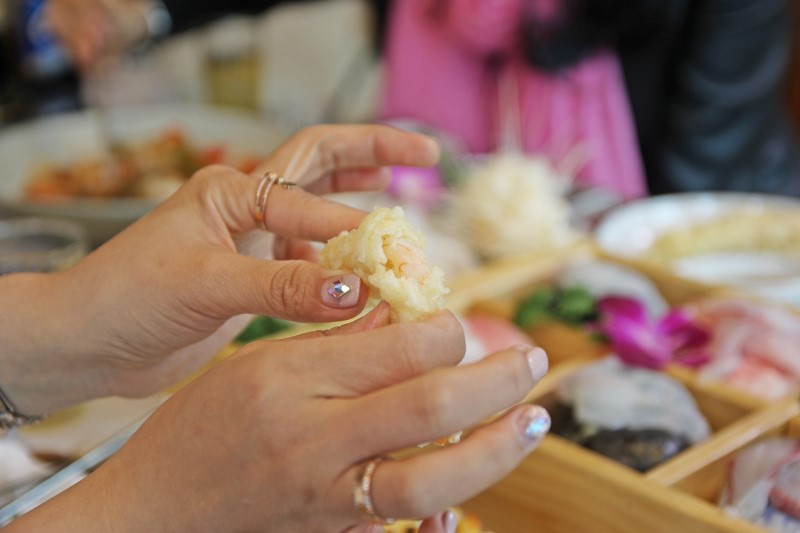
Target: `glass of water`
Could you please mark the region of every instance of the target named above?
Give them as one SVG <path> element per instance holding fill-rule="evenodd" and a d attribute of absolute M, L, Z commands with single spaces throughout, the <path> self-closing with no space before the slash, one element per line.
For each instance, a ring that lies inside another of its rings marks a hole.
<path fill-rule="evenodd" d="M 0 220 L 0 275 L 18 272 L 53 272 L 63 270 L 75 264 L 88 253 L 88 240 L 84 228 L 77 223 L 67 220 L 43 218 L 18 218 Z"/>

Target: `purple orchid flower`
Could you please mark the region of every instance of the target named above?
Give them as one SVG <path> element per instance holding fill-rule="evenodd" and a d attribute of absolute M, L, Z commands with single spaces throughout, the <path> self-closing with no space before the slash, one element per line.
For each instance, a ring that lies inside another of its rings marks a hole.
<path fill-rule="evenodd" d="M 611 296 L 600 299 L 597 305 L 602 318 L 599 325 L 600 329 L 609 339 L 618 357 L 628 365 L 644 367 L 657 370 L 662 369 L 671 361 L 690 367 L 698 367 L 708 362 L 711 356 L 704 350 L 711 337 L 710 332 L 693 321 L 689 313 L 683 309 L 674 309 L 654 323 L 649 320 L 646 310 L 642 303 L 635 299 L 627 297 Z"/>

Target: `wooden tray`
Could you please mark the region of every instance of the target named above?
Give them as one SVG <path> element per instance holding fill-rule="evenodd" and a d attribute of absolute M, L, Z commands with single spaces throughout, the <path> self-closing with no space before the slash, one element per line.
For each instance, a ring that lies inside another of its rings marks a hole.
<path fill-rule="evenodd" d="M 726 514 L 715 504 L 725 480 L 725 468 L 732 455 L 754 441 L 779 434 L 800 434 L 800 406 L 794 397 L 769 403 L 718 384 L 699 382 L 692 371 L 676 368 L 668 372 L 686 385 L 712 426 L 712 436 L 646 473 L 642 474 L 554 435 L 547 435 L 539 449 L 503 481 L 465 504 L 465 508 L 481 517 L 489 529 L 497 533 L 701 533 L 765 533 L 764 529 Z M 520 256 L 473 272 L 451 283 L 450 307 L 459 312 L 479 311 L 508 317 L 513 310 L 515 301 L 538 285 L 549 283 L 566 262 L 604 258 L 591 245 L 581 244 L 559 256 Z M 572 352 L 553 355 L 553 346 L 547 350 L 552 360 L 551 371 L 526 400 L 547 407 L 553 405 L 557 385 L 567 376 L 580 369 L 599 354 L 590 350 L 576 353 L 571 345 Z M 656 269 L 644 273 L 654 282 L 671 305 L 682 304 L 697 298 L 727 291 L 724 287 L 711 287 L 675 278 Z M 575 331 L 565 331 L 550 341 L 557 345 L 574 341 Z"/>
<path fill-rule="evenodd" d="M 735 452 L 756 440 L 788 430 L 788 420 L 800 412 L 800 405 L 793 400 L 785 400 L 768 405 L 755 406 L 749 398 L 739 401 L 716 397 L 708 391 L 696 389 L 686 384 L 712 427 L 711 437 L 646 473 L 642 474 L 555 435 L 547 436 L 539 449 L 505 480 L 467 503 L 463 507 L 479 515 L 493 532 L 506 533 L 542 531 L 550 533 L 645 532 L 762 532 L 758 527 L 727 516 L 714 505 L 725 479 L 725 464 Z M 562 364 L 543 380 L 527 401 L 548 407 L 553 406 L 555 391 L 559 382 L 584 366 L 586 362 Z"/>

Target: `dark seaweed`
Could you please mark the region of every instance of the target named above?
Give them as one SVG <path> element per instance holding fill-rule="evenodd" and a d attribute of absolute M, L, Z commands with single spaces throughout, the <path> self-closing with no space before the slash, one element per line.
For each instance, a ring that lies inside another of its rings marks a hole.
<path fill-rule="evenodd" d="M 645 472 L 667 461 L 689 447 L 690 443 L 683 436 L 675 435 L 661 429 L 642 429 L 594 430 L 582 426 L 576 421 L 572 408 L 559 403 L 551 412 L 553 433 L 587 448 L 640 472 Z"/>

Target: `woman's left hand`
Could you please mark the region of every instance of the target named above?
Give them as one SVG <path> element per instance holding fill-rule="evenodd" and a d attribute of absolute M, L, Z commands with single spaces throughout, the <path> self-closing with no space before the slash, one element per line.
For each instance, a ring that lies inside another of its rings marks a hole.
<path fill-rule="evenodd" d="M 272 170 L 301 185 L 290 190 L 275 184 L 270 190 L 264 214 L 269 234 L 263 230 L 256 204 L 256 191 L 262 175 L 246 175 L 222 166 L 204 168 L 192 177 L 177 193 L 70 270 L 54 275 L 14 275 L 0 290 L 18 303 L 13 317 L 0 326 L 0 338 L 18 340 L 3 351 L 23 364 L 8 364 L 0 384 L 22 413 L 37 414 L 103 395 L 141 396 L 163 389 L 200 367 L 242 328 L 252 313 L 305 322 L 331 322 L 353 318 L 363 309 L 367 296 L 355 274 L 325 270 L 313 261 L 315 254 L 308 241 L 322 242 L 359 224 L 365 213 L 315 196 L 321 193 L 382 188 L 388 183 L 387 165 L 432 165 L 438 159 L 438 147 L 432 139 L 386 126 L 319 126 L 303 129 L 267 158 L 259 171 Z M 332 283 L 343 278 L 352 290 L 338 300 L 327 293 Z M 25 335 L 25 331 L 49 327 L 48 335 Z M 30 323 L 29 318 L 39 319 L 39 326 Z"/>

